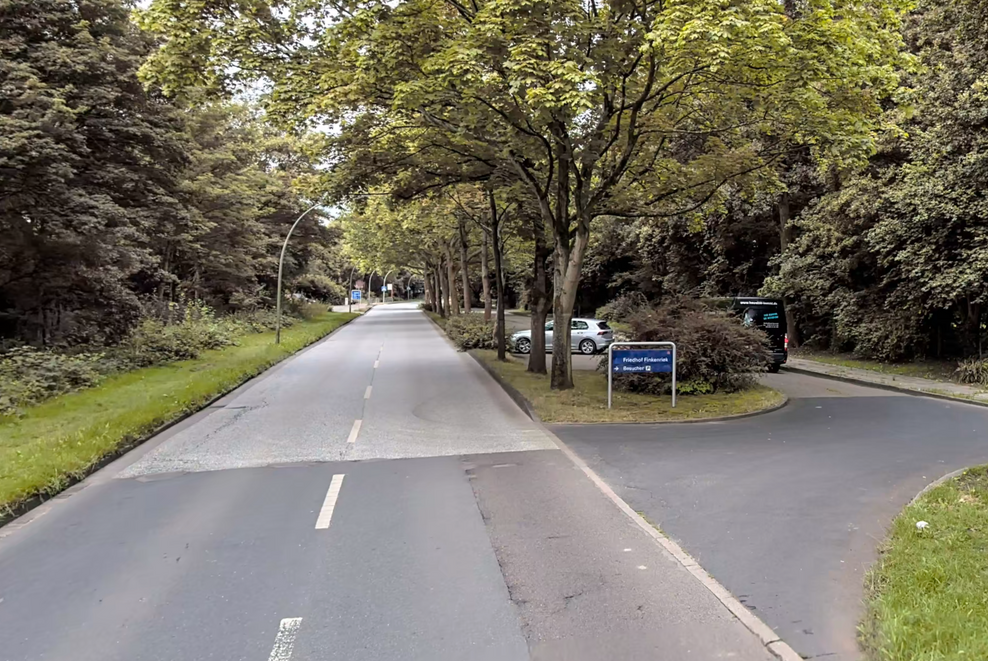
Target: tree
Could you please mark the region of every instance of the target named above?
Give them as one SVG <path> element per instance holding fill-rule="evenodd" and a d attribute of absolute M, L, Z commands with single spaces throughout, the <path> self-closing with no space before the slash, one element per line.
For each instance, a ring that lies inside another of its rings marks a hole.
<path fill-rule="evenodd" d="M 893 361 L 917 355 L 958 356 L 981 355 L 988 274 L 988 226 L 984 223 L 988 209 L 982 192 L 988 184 L 988 135 L 984 120 L 988 99 L 984 88 L 988 73 L 988 7 L 981 1 L 953 0 L 943 3 L 923 2 L 905 25 L 907 41 L 924 66 L 907 80 L 914 91 L 888 112 L 903 130 L 886 140 L 863 173 L 842 176 L 841 185 L 802 214 L 796 224 L 802 234 L 783 254 L 779 277 L 770 281 L 767 290 L 791 296 L 806 318 L 815 341 Z"/>
<path fill-rule="evenodd" d="M 0 233 L 4 238 L 0 252 L 0 299 L 5 335 L 15 335 L 42 344 L 119 338 L 139 313 L 139 300 L 129 281 L 153 265 L 152 237 L 158 224 L 184 222 L 188 212 L 177 199 L 177 178 L 185 164 L 182 120 L 163 99 L 146 93 L 135 75 L 148 45 L 128 21 L 127 8 L 115 0 L 69 3 L 56 0 L 1 0 L 0 5 L 0 211 Z"/>
<path fill-rule="evenodd" d="M 794 20 L 773 0 L 727 5 L 709 0 L 668 3 L 581 3 L 570 0 L 495 0 L 467 5 L 456 2 L 360 0 L 349 3 L 330 21 L 323 10 L 302 2 L 276 14 L 259 2 L 246 5 L 257 21 L 246 22 L 223 0 L 181 6 L 158 0 L 149 14 L 169 40 L 148 68 L 154 77 L 185 83 L 195 70 L 199 81 L 227 85 L 261 73 L 273 83 L 272 111 L 297 122 L 317 120 L 337 124 L 343 134 L 353 131 L 387 141 L 393 128 L 462 141 L 464 161 L 509 169 L 526 183 L 553 238 L 553 309 L 558 343 L 565 345 L 593 219 L 600 216 L 663 217 L 699 207 L 713 200 L 726 182 L 748 180 L 781 157 L 795 140 L 819 148 L 821 160 L 859 159 L 868 150 L 880 99 L 896 82 L 888 65 L 897 58 L 899 2 L 820 1 Z M 561 352 L 553 362 L 553 388 L 572 387 L 570 356 Z M 841 136 L 818 146 L 814 136 Z"/>

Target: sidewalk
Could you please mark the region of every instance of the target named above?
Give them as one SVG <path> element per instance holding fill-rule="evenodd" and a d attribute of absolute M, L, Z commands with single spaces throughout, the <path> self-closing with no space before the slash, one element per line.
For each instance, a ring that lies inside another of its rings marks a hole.
<path fill-rule="evenodd" d="M 988 392 L 977 387 L 958 383 L 884 373 L 865 369 L 845 367 L 799 358 L 790 358 L 785 365 L 786 370 L 815 374 L 870 385 L 902 391 L 920 393 L 981 403 L 988 405 Z"/>

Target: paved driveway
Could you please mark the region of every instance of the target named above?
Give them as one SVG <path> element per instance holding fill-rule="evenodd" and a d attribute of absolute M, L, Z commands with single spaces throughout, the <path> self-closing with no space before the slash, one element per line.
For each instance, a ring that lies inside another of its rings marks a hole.
<path fill-rule="evenodd" d="M 863 577 L 892 517 L 925 485 L 946 473 L 971 464 L 988 462 L 988 408 L 853 386 L 826 379 L 784 373 L 765 377 L 792 397 L 789 405 L 777 412 L 731 422 L 670 425 L 555 425 L 551 429 L 591 465 L 628 503 L 680 542 L 698 561 L 803 656 L 831 661 L 857 659 L 856 627 L 861 615 Z"/>

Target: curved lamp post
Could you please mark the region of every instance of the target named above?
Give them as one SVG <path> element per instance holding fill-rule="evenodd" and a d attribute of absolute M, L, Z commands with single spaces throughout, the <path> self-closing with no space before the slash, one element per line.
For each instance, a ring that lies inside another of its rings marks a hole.
<path fill-rule="evenodd" d="M 276 344 L 280 344 L 281 324 L 283 264 L 288 242 L 295 228 L 302 219 L 312 211 L 322 204 L 325 196 L 315 204 L 302 213 L 296 220 L 290 228 L 288 233 L 284 241 L 280 256 L 279 262 L 277 286 L 276 301 Z"/>
<path fill-rule="evenodd" d="M 382 299 L 382 303 L 384 303 L 386 299 L 386 290 L 387 278 L 393 270 L 393 268 L 385 274 L 382 286 L 384 289 L 381 294 Z M 393 294 L 392 296 L 392 302 L 393 300 Z"/>
<path fill-rule="evenodd" d="M 353 273 L 355 269 L 355 264 L 351 269 L 348 281 L 347 299 L 348 303 L 348 313 L 352 312 L 352 279 Z"/>

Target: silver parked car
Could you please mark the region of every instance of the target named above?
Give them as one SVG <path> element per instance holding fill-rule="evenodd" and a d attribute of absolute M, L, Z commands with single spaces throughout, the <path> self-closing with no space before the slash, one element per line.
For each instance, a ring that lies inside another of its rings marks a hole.
<path fill-rule="evenodd" d="M 607 348 L 613 341 L 613 332 L 606 321 L 586 318 L 576 318 L 571 320 L 571 350 L 587 355 L 595 354 Z M 531 352 L 531 330 L 523 330 L 510 335 L 510 343 L 516 353 L 527 354 Z M 546 351 L 552 351 L 553 345 L 553 322 L 549 321 L 545 326 L 546 336 Z"/>

